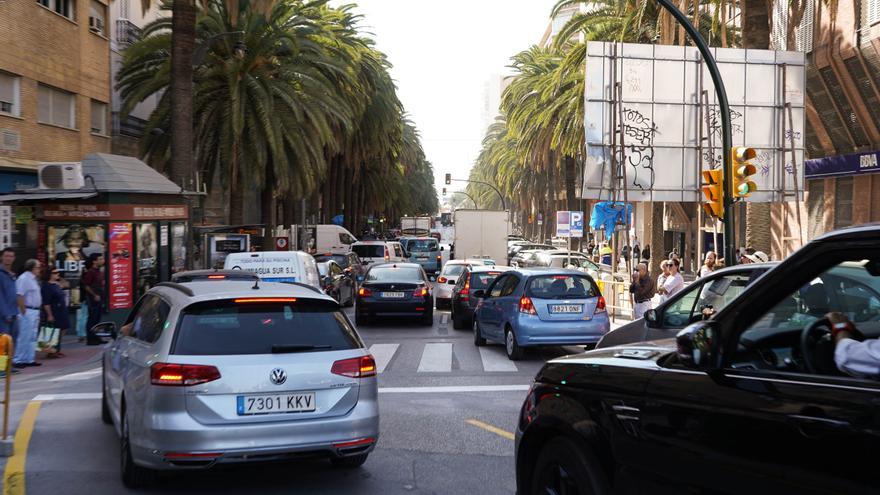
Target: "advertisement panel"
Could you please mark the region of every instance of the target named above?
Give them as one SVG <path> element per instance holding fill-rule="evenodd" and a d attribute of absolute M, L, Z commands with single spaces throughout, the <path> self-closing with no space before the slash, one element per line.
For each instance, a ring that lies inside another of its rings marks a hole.
<path fill-rule="evenodd" d="M 141 223 L 136 224 L 137 258 L 138 276 L 136 293 L 138 298 L 155 285 L 158 281 L 157 244 L 157 226 L 153 223 Z"/>
<path fill-rule="evenodd" d="M 590 41 L 587 47 L 585 110 L 586 159 L 582 195 L 584 199 L 612 199 L 614 190 L 628 189 L 627 201 L 701 201 L 701 169 L 718 168 L 727 150 L 722 150 L 720 113 L 711 79 L 696 47 L 636 44 Z M 751 162 L 759 169 L 754 178 L 758 188 L 746 201 L 766 202 L 783 200 L 784 192 L 803 191 L 804 155 L 805 55 L 800 52 L 723 48 L 712 48 L 713 53 L 723 77 L 730 108 L 733 146 L 747 146 L 756 149 L 757 157 Z"/>
<path fill-rule="evenodd" d="M 171 226 L 171 254 L 172 258 L 171 269 L 172 274 L 185 270 L 186 256 L 186 225 L 183 223 L 173 223 Z"/>
<path fill-rule="evenodd" d="M 92 254 L 105 254 L 105 229 L 104 225 L 88 224 L 74 224 L 70 225 L 48 225 L 46 232 L 47 258 L 52 265 L 61 272 L 62 276 L 68 283 L 70 287 L 70 305 L 79 305 L 81 300 L 79 285 L 81 276 L 86 259 Z"/>
<path fill-rule="evenodd" d="M 570 237 L 570 223 L 571 211 L 556 211 L 556 237 Z"/>
<path fill-rule="evenodd" d="M 127 309 L 133 306 L 133 272 L 132 255 L 133 229 L 131 223 L 109 223 L 109 258 L 108 262 L 109 282 L 109 290 L 108 301 L 109 309 Z"/>

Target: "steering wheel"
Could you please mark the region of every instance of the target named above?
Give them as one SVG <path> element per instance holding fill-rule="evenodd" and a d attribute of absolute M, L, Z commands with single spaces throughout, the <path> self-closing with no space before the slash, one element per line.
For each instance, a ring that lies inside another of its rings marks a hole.
<path fill-rule="evenodd" d="M 815 374 L 840 374 L 834 362 L 834 345 L 832 337 L 831 322 L 826 318 L 821 318 L 808 325 L 802 332 L 800 338 L 801 349 L 805 365 L 809 372 Z"/>

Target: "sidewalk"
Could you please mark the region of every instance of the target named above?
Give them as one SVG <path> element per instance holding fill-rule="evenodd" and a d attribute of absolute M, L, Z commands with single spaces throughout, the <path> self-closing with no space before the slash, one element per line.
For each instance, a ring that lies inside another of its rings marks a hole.
<path fill-rule="evenodd" d="M 83 343 L 79 343 L 76 335 L 64 335 L 62 342 L 61 351 L 66 357 L 54 358 L 46 358 L 46 353 L 38 351 L 36 361 L 43 364 L 37 367 L 29 367 L 21 369 L 13 375 L 13 381 L 35 378 L 45 375 L 51 374 L 55 374 L 63 370 L 80 366 L 90 361 L 97 361 L 104 348 L 104 345 L 88 346 Z"/>

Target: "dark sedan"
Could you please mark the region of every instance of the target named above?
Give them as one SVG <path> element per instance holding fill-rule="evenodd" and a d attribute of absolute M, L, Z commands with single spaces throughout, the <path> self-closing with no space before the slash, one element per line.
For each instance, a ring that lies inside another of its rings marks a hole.
<path fill-rule="evenodd" d="M 497 276 L 511 268 L 509 267 L 481 266 L 466 266 L 452 290 L 451 303 L 451 316 L 453 328 L 458 330 L 471 328 L 474 310 L 480 301 L 472 295 L 474 291 L 487 289 Z"/>
<path fill-rule="evenodd" d="M 678 331 L 691 323 L 702 320 L 704 311 L 718 312 L 743 291 L 749 283 L 777 264 L 773 263 L 747 264 L 719 269 L 693 282 L 656 308 L 646 312 L 645 317 L 622 326 L 608 333 L 598 342 L 596 349 L 630 343 L 674 337 Z"/>
<path fill-rule="evenodd" d="M 318 270 L 321 277 L 321 284 L 326 294 L 329 295 L 342 305 L 346 307 L 351 307 L 354 303 L 356 291 L 356 284 L 350 272 L 346 273 L 335 261 L 330 260 L 317 263 Z"/>
<path fill-rule="evenodd" d="M 355 280 L 359 282 L 363 280 L 366 269 L 362 261 L 357 254 L 353 252 L 342 254 L 329 253 L 316 255 L 314 257 L 316 262 L 333 261 L 337 263 L 346 273 L 350 273 Z"/>
<path fill-rule="evenodd" d="M 387 263 L 370 266 L 357 293 L 355 316 L 357 325 L 369 324 L 376 316 L 397 315 L 395 316 L 419 316 L 423 324 L 430 325 L 433 321 L 433 297 L 429 280 L 422 267 L 414 263 Z"/>

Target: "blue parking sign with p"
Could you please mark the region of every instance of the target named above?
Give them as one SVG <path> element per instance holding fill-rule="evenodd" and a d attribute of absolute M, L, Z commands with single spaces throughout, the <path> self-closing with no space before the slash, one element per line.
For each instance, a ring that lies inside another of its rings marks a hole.
<path fill-rule="evenodd" d="M 570 217 L 570 228 L 569 232 L 571 237 L 583 237 L 584 227 L 584 215 L 582 211 L 572 211 Z"/>

